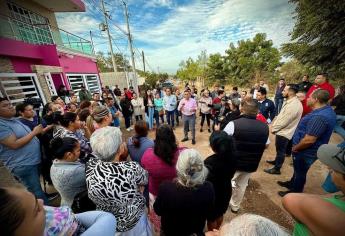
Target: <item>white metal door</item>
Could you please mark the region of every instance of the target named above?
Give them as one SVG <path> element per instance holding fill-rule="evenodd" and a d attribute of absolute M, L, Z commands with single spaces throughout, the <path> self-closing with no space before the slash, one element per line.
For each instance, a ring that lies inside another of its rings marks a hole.
<path fill-rule="evenodd" d="M 84 85 L 86 89 L 90 91 L 91 93 L 100 92 L 100 86 L 99 79 L 97 74 L 66 74 L 68 81 L 70 84 L 71 90 L 78 92 L 80 91 L 80 86 L 83 85 Z"/>
<path fill-rule="evenodd" d="M 12 104 L 16 104 L 22 102 L 27 98 L 41 98 L 44 103 L 46 103 L 46 100 L 44 96 L 40 86 L 38 82 L 36 74 L 32 73 L 24 74 L 26 73 L 0 73 L 0 86 L 1 94 L 11 101 Z"/>

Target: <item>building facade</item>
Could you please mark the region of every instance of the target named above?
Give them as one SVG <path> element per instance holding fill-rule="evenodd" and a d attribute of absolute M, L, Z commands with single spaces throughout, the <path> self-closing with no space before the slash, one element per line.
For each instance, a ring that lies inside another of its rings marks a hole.
<path fill-rule="evenodd" d="M 21 102 L 26 98 L 33 97 L 38 97 L 42 99 L 44 103 L 50 101 L 51 96 L 56 94 L 60 86 L 64 85 L 68 90 L 79 91 L 82 84 L 92 92 L 99 92 L 101 87 L 98 70 L 96 63 L 96 58 L 92 44 L 89 40 L 83 38 L 59 28 L 55 16 L 55 12 L 81 12 L 85 11 L 85 4 L 80 0 L 61 0 L 57 1 L 43 0 L 0 0 L 0 96 L 6 97 L 14 104 Z"/>

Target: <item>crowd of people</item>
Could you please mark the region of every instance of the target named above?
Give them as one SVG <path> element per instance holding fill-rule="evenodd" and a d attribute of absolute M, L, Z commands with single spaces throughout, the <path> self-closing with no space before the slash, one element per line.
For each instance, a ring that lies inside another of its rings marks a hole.
<path fill-rule="evenodd" d="M 136 94 L 131 86 L 121 91 L 116 85 L 114 91 L 105 86 L 100 93 L 91 93 L 82 85 L 78 94 L 61 87 L 40 113 L 37 105 L 26 102 L 14 106 L 5 98 L 0 98 L 0 160 L 12 176 L 26 188 L 0 186 L 0 232 L 9 235 L 122 235 L 127 236 L 174 235 L 289 235 L 288 231 L 269 219 L 256 215 L 246 214 L 236 217 L 229 223 L 223 223 L 223 217 L 228 208 L 236 215 L 240 210 L 250 176 L 257 171 L 265 149 L 271 144 L 269 133 L 275 135 L 276 158 L 265 161 L 273 166 L 263 170 L 268 174 L 280 175 L 286 156 L 293 156 L 293 174 L 290 180 L 276 182 L 288 190 L 277 192 L 282 198 L 283 206 L 297 221 L 294 228 L 294 235 L 342 235 L 345 222 L 345 199 L 343 195 L 327 198 L 303 193 L 309 168 L 318 159 L 331 170 L 323 185 L 325 190 L 332 193 L 338 192 L 345 193 L 345 144 L 333 145 L 328 143 L 334 130 L 344 139 L 345 103 L 345 85 L 341 86 L 337 95 L 326 74 L 318 74 L 313 84 L 305 75 L 300 84 L 286 84 L 284 79 L 280 79 L 275 89 L 274 99 L 269 99 L 269 86 L 263 81 L 256 83 L 250 91 L 240 90 L 235 86 L 230 93 L 216 84 L 212 92 L 205 88 L 199 92 L 194 86 L 186 85 L 181 93 L 179 88 L 155 88 Z M 203 135 L 209 134 L 209 144 L 214 154 L 204 158 L 198 150 L 180 145 L 175 134 L 175 128 L 183 123 L 183 143 L 191 139 L 192 146 L 196 144 L 197 132 Z M 45 184 L 52 185 L 60 197 L 60 207 L 52 207 L 52 199 L 57 196 L 42 190 L 41 175 Z M 123 141 L 123 132 L 134 130 L 134 135 Z M 148 138 L 150 130 L 155 130 L 155 139 Z M 200 117 L 200 130 L 196 130 L 197 117 Z M 207 132 L 203 132 L 206 123 Z"/>

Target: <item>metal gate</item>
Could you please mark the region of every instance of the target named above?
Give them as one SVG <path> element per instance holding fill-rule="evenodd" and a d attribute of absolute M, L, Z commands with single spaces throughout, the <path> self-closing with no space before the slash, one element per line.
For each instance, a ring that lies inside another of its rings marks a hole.
<path fill-rule="evenodd" d="M 86 89 L 90 91 L 91 93 L 100 92 L 100 86 L 99 79 L 97 74 L 66 74 L 69 83 L 72 90 L 76 92 L 79 92 L 80 90 L 80 86 L 83 85 L 84 85 Z"/>
<path fill-rule="evenodd" d="M 18 103 L 22 102 L 27 98 L 41 98 L 45 105 L 46 101 L 42 91 L 38 83 L 36 74 L 31 73 L 27 74 L 17 73 L 0 73 L 0 94 L 8 99 L 14 106 Z"/>

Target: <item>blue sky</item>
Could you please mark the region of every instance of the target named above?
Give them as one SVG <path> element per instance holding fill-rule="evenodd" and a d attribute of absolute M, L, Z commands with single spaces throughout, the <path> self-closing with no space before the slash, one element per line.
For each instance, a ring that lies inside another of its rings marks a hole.
<path fill-rule="evenodd" d="M 294 7 L 285 0 L 177 0 L 127 0 L 130 17 L 131 30 L 134 41 L 137 67 L 142 70 L 142 64 L 139 53 L 144 50 L 149 65 L 146 69 L 163 72 L 175 73 L 180 62 L 190 57 L 196 58 L 201 51 L 206 49 L 208 53 L 224 53 L 230 42 L 237 42 L 238 40 L 252 38 L 256 33 L 263 32 L 267 34 L 268 38 L 273 40 L 275 46 L 279 47 L 283 43 L 289 41 L 289 33 L 292 29 L 294 24 L 293 13 Z M 100 0 L 83 0 L 86 6 L 86 12 L 80 13 L 61 13 L 57 14 L 58 23 L 61 28 L 89 39 L 89 30 L 93 32 L 96 51 L 109 52 L 105 33 L 100 32 L 98 25 L 104 20 L 100 10 Z M 129 58 L 128 44 L 126 37 L 114 24 L 126 31 L 122 0 L 105 0 L 106 8 L 111 16 L 110 26 L 112 36 L 114 40 L 114 51 L 123 53 Z"/>

